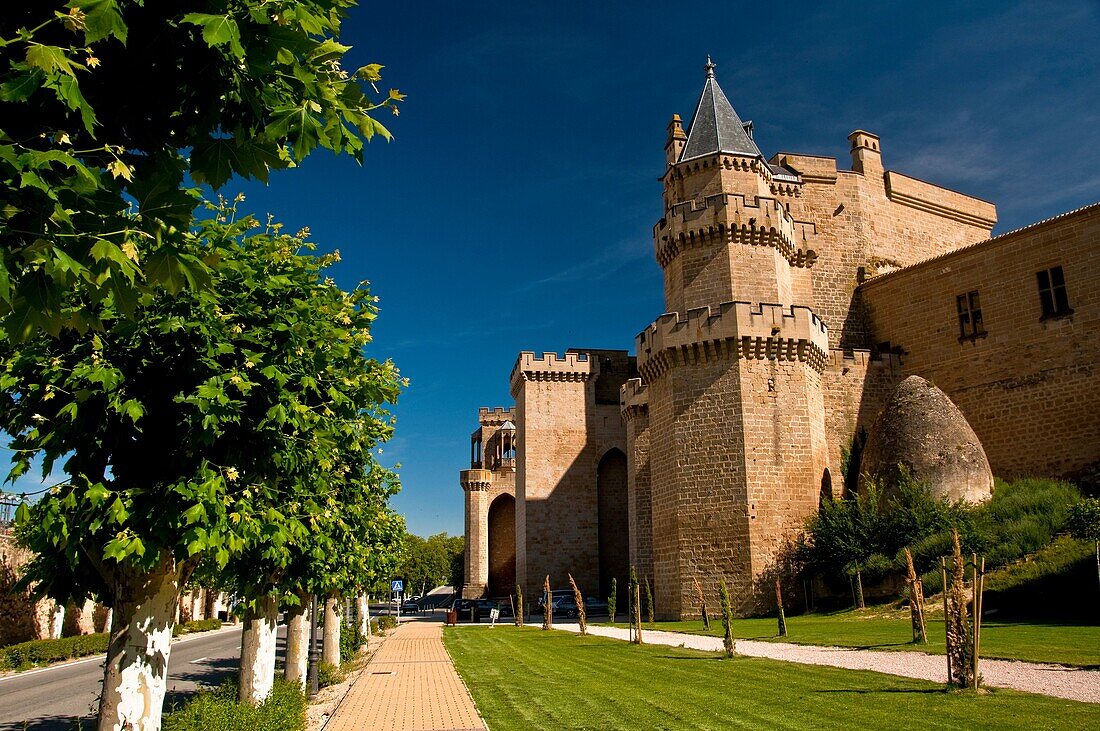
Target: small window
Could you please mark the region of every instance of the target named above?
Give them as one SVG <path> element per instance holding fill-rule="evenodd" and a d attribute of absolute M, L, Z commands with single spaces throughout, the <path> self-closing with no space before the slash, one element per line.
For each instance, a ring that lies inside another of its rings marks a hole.
<path fill-rule="evenodd" d="M 965 294 L 958 295 L 956 299 L 957 309 L 960 331 L 959 340 L 973 340 L 980 337 L 984 337 L 986 333 L 983 322 L 978 291 L 972 291 Z"/>
<path fill-rule="evenodd" d="M 1057 267 L 1037 272 L 1037 278 L 1042 314 L 1041 319 L 1055 318 L 1070 315 L 1074 312 L 1069 305 L 1062 266 Z"/>

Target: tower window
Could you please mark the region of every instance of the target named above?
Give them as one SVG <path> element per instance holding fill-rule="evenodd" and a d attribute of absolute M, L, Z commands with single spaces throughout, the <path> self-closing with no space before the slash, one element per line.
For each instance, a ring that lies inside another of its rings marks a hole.
<path fill-rule="evenodd" d="M 1055 318 L 1070 315 L 1074 312 L 1069 305 L 1062 266 L 1057 266 L 1049 269 L 1037 272 L 1037 278 L 1042 314 L 1041 319 Z"/>
<path fill-rule="evenodd" d="M 961 294 L 956 297 L 957 311 L 960 330 L 959 341 L 972 340 L 987 335 L 983 322 L 978 291 L 974 290 L 965 294 Z"/>

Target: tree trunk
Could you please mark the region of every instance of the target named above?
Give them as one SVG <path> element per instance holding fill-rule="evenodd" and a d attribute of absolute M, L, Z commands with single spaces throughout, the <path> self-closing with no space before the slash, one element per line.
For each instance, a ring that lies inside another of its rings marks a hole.
<path fill-rule="evenodd" d="M 859 609 L 866 609 L 862 581 L 861 571 L 856 571 L 856 590 L 858 606 Z"/>
<path fill-rule="evenodd" d="M 254 608 L 246 611 L 242 639 L 239 687 L 239 700 L 256 706 L 263 702 L 270 694 L 273 687 L 276 651 L 277 617 L 277 601 L 274 596 L 268 595 L 258 599 Z"/>
<path fill-rule="evenodd" d="M 340 667 L 340 630 L 339 599 L 338 595 L 334 594 L 326 598 L 324 609 L 325 613 L 324 618 L 323 651 L 322 660 L 335 666 Z"/>
<path fill-rule="evenodd" d="M 369 614 L 369 605 L 366 593 L 360 593 L 357 597 L 357 608 L 359 628 L 361 637 L 367 637 L 370 635 Z"/>
<path fill-rule="evenodd" d="M 1095 544 L 1095 548 L 1097 568 L 1098 582 L 1100 582 L 1100 539 Z"/>
<path fill-rule="evenodd" d="M 153 572 L 136 574 L 119 579 L 111 613 L 111 636 L 106 658 L 97 727 L 100 731 L 155 731 L 160 730 L 174 617 L 179 597 L 181 568 L 173 559 L 165 557 Z"/>
<path fill-rule="evenodd" d="M 307 678 L 309 627 L 309 595 L 304 593 L 298 593 L 299 604 L 289 609 L 287 616 L 286 657 L 284 676 L 288 682 L 297 683 L 304 691 Z"/>

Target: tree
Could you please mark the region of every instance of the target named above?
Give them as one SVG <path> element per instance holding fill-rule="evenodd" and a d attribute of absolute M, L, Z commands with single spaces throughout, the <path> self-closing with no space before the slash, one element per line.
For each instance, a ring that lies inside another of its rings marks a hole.
<path fill-rule="evenodd" d="M 376 92 L 382 66 L 373 63 L 350 73 L 340 66 L 348 47 L 337 42 L 341 21 L 357 0 L 223 0 L 155 2 L 140 0 L 43 0 L 7 8 L 0 21 L 0 315 L 9 338 L 24 339 L 40 328 L 56 335 L 63 327 L 85 332 L 103 317 L 131 316 L 148 285 L 160 285 L 171 292 L 208 283 L 210 263 L 195 254 L 191 226 L 195 195 L 185 187 L 187 179 L 217 189 L 233 175 L 266 181 L 270 171 L 296 166 L 319 146 L 361 160 L 364 141 L 391 134 L 372 116 L 386 108 L 395 114 L 403 94 Z M 66 296 L 77 286 L 83 297 Z"/>
<path fill-rule="evenodd" d="M 692 580 L 699 605 L 704 629 L 709 629 L 710 625 L 707 609 L 706 599 L 703 590 L 696 577 L 692 576 Z"/>
<path fill-rule="evenodd" d="M 587 626 L 586 609 L 583 596 L 571 574 L 568 574 L 569 582 L 573 592 L 578 614 L 578 622 L 581 635 L 587 635 Z"/>
<path fill-rule="evenodd" d="M 1093 542 L 1096 557 L 1098 581 L 1100 581 L 1100 498 L 1084 498 L 1071 508 L 1067 522 L 1067 527 L 1075 538 Z"/>
<path fill-rule="evenodd" d="M 430 536 L 426 539 L 409 533 L 405 539 L 406 550 L 405 560 L 397 571 L 405 580 L 409 592 L 423 595 L 437 586 L 445 584 L 453 580 L 455 563 L 464 561 L 465 539 L 461 536 L 450 536 L 445 532 Z"/>
<path fill-rule="evenodd" d="M 106 309 L 101 332 L 62 331 L 58 337 L 37 336 L 23 343 L 5 342 L 0 350 L 0 426 L 15 438 L 14 477 L 27 470 L 33 457 L 41 454 L 46 474 L 59 458 L 69 479 L 19 514 L 21 537 L 39 554 L 27 572 L 40 590 L 60 599 L 100 597 L 113 608 L 113 625 L 100 712 L 100 728 L 129 724 L 140 729 L 159 725 L 174 607 L 179 588 L 205 558 L 220 568 L 251 552 L 268 568 L 240 587 L 247 598 L 260 597 L 292 546 L 306 539 L 339 503 L 328 486 L 355 462 L 369 466 L 371 446 L 392 434 L 392 421 L 380 404 L 394 401 L 404 381 L 391 362 L 380 363 L 361 355 L 378 309 L 366 286 L 344 293 L 324 273 L 338 256 L 315 257 L 305 235 L 289 236 L 271 222 L 265 227 L 223 205 L 197 227 L 187 255 L 218 260 L 213 287 L 182 291 L 174 296 L 162 291 L 143 294 L 132 318 Z"/>
<path fill-rule="evenodd" d="M 723 640 L 725 654 L 727 658 L 732 658 L 736 653 L 736 647 L 732 629 L 733 615 L 729 594 L 725 580 L 721 579 L 719 584 L 720 594 L 720 600 L 724 633 Z"/>
<path fill-rule="evenodd" d="M 611 582 L 610 593 L 608 600 L 609 621 L 613 624 L 616 619 L 617 585 L 616 578 L 613 577 Z"/>

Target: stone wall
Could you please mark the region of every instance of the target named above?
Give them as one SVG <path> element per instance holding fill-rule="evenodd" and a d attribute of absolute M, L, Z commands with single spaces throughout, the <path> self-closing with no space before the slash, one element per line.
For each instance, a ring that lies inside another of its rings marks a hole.
<path fill-rule="evenodd" d="M 552 587 L 568 587 L 567 574 L 572 573 L 584 593 L 590 596 L 601 583 L 599 572 L 599 515 L 596 479 L 599 462 L 611 448 L 627 453 L 625 431 L 617 401 L 610 403 L 608 397 L 597 399 L 597 386 L 602 368 L 616 373 L 615 390 L 633 374 L 632 361 L 624 351 L 569 351 L 565 355 L 521 353 L 509 379 L 516 404 L 516 423 L 519 435 L 516 470 L 517 535 L 516 576 L 528 597 L 538 597 L 545 576 L 549 574 Z M 626 527 L 627 505 L 620 505 L 622 526 Z M 605 385 L 600 391 L 610 393 L 610 386 Z"/>
<path fill-rule="evenodd" d="M 985 447 L 993 473 L 999 476 L 1038 475 L 1072 476 L 1100 460 L 1100 207 L 1098 203 L 865 282 L 860 288 L 873 325 L 875 341 L 901 351 L 902 373 L 920 375 L 941 388 L 961 410 Z M 1061 266 L 1072 314 L 1043 319 L 1036 272 Z M 978 291 L 985 334 L 961 340 L 956 296 Z"/>

